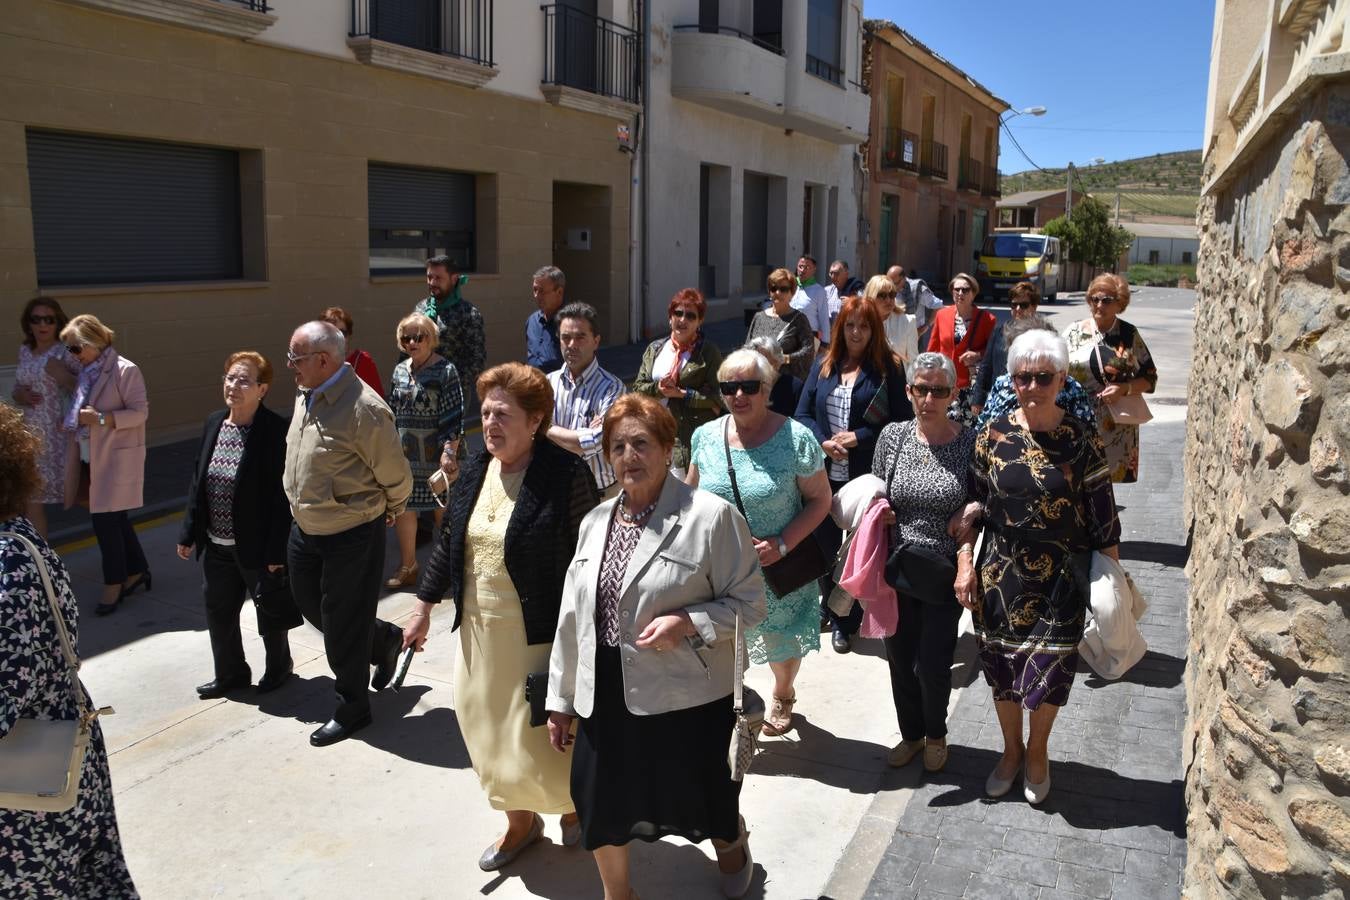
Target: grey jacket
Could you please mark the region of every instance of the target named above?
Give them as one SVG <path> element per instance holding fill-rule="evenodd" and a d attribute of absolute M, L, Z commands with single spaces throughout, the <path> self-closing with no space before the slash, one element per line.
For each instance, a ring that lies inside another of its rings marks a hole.
<path fill-rule="evenodd" d="M 701 705 L 731 694 L 733 685 L 735 616 L 740 613 L 743 631 L 762 622 L 767 613 L 760 567 L 747 524 L 734 507 L 709 492 L 696 490 L 668 475 L 652 516 L 633 553 L 624 578 L 619 607 L 624 693 L 628 709 L 636 715 L 653 715 Z M 547 709 L 589 718 L 594 708 L 596 635 L 596 597 L 600 568 L 615 499 L 600 504 L 582 521 L 576 553 L 566 575 L 559 622 L 551 654 Z M 686 610 L 699 634 L 664 653 L 636 647 L 636 638 L 654 618 L 679 609 Z"/>

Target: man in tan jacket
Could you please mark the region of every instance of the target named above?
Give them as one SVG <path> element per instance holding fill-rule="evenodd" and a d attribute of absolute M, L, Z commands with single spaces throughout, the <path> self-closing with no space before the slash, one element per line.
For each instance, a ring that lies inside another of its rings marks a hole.
<path fill-rule="evenodd" d="M 293 595 L 304 617 L 324 634 L 325 652 L 335 679 L 338 705 L 332 719 L 311 735 L 311 745 L 323 746 L 342 741 L 371 722 L 367 683 L 377 691 L 389 683 L 402 643 L 401 628 L 375 617 L 384 564 L 385 529 L 405 507 L 412 490 L 412 478 L 387 403 L 345 363 L 346 351 L 343 334 L 328 323 L 315 321 L 298 327 L 290 341 L 287 362 L 300 388 L 288 434 L 283 485 L 294 519 L 286 552 Z M 377 667 L 371 680 L 369 665 Z"/>

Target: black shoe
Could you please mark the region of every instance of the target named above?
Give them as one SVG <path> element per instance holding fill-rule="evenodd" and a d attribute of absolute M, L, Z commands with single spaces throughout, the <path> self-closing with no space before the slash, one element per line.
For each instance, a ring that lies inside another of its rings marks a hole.
<path fill-rule="evenodd" d="M 120 593 L 116 600 L 111 603 L 97 603 L 95 610 L 95 614 L 99 616 L 106 616 L 116 611 L 124 596 Z"/>
<path fill-rule="evenodd" d="M 344 740 L 372 723 L 371 717 L 369 713 L 349 724 L 345 725 L 334 719 L 329 721 L 310 735 L 310 745 L 317 747 L 327 746 Z"/>
<path fill-rule="evenodd" d="M 840 654 L 846 654 L 851 652 L 851 637 L 837 629 L 833 631 L 831 643 L 834 651 Z"/>
<path fill-rule="evenodd" d="M 372 690 L 379 691 L 385 688 L 390 683 L 396 670 L 401 649 L 401 631 L 400 638 L 387 642 L 384 656 L 376 666 L 371 681 Z"/>
<path fill-rule="evenodd" d="M 248 686 L 251 682 L 251 674 L 235 678 L 222 680 L 218 678 L 197 686 L 196 690 L 201 700 L 223 698 L 230 692 Z"/>
<path fill-rule="evenodd" d="M 147 592 L 152 590 L 152 575 L 149 569 L 141 573 L 141 577 L 130 585 L 123 587 L 119 593 L 118 602 L 128 597 L 137 589 L 144 586 Z"/>
<path fill-rule="evenodd" d="M 293 675 L 293 662 L 289 659 L 284 667 L 266 670 L 256 687 L 256 693 L 261 694 L 269 693 L 281 687 Z"/>

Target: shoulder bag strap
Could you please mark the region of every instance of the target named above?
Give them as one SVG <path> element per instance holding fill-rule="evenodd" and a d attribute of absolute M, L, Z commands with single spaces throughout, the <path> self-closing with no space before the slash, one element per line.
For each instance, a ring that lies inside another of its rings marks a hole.
<path fill-rule="evenodd" d="M 74 651 L 64 616 L 61 611 L 47 565 L 41 552 L 28 538 L 15 532 L 2 532 L 0 538 L 7 537 L 15 539 L 23 546 L 34 561 L 39 572 L 58 633 L 63 657 L 67 665 L 68 674 L 82 721 L 87 718 L 91 711 L 86 700 L 78 678 L 79 661 Z"/>
<path fill-rule="evenodd" d="M 724 450 L 726 458 L 728 475 L 737 508 L 748 523 L 748 519 L 738 487 L 735 471 L 730 454 L 729 441 L 730 414 L 724 423 Z"/>
<path fill-rule="evenodd" d="M 743 652 L 741 616 L 737 611 L 735 619 L 734 639 L 735 643 L 735 664 L 733 678 L 734 710 L 737 716 L 743 715 L 744 711 L 743 702 Z"/>

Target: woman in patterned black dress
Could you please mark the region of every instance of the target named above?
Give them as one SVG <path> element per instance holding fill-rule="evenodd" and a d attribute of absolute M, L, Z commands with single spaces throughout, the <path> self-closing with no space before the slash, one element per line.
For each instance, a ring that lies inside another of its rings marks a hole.
<path fill-rule="evenodd" d="M 134 898 L 138 896 L 125 862 L 118 831 L 105 745 L 96 720 L 83 764 L 76 804 L 69 811 L 41 813 L 0 808 L 0 896 L 10 900 L 37 898 Z M 0 745 L 20 718 L 67 720 L 76 718 L 78 710 L 56 627 L 36 563 L 23 543 L 11 537 L 0 537 L 0 694 Z M 78 648 L 78 609 L 65 566 L 22 513 L 40 485 L 37 442 L 25 428 L 20 412 L 0 405 L 0 531 L 20 534 L 41 550 L 73 643 Z"/>
<path fill-rule="evenodd" d="M 1058 709 L 1066 703 L 1075 675 L 1086 610 L 1088 557 L 1094 549 L 1116 559 L 1120 531 L 1109 472 L 1100 438 L 1093 427 L 1067 415 L 1054 401 L 1065 382 L 1069 356 L 1063 339 L 1046 331 L 1028 331 L 1009 347 L 1008 362 L 1020 408 L 991 422 L 977 439 L 969 492 L 987 529 L 977 573 L 967 555 L 958 556 L 957 599 L 973 608 L 983 672 L 993 692 L 1005 748 L 985 787 L 990 797 L 1006 794 L 1021 770 L 1026 799 L 1033 804 L 1043 801 L 1049 790 L 1048 740 Z M 1030 711 L 1030 735 L 1023 746 L 1022 708 Z"/>

